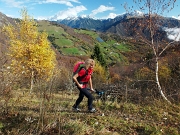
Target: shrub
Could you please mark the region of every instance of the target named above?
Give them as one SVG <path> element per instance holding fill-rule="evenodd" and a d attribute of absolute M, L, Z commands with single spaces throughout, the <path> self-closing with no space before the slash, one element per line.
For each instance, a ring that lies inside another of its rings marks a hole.
<path fill-rule="evenodd" d="M 92 77 L 93 81 L 93 85 L 97 87 L 101 86 L 104 82 L 105 84 L 107 79 L 107 75 L 108 73 L 106 69 L 105 71 L 105 68 L 101 66 L 101 64 L 100 63 L 96 61 L 95 67 L 94 68 L 94 72 Z"/>

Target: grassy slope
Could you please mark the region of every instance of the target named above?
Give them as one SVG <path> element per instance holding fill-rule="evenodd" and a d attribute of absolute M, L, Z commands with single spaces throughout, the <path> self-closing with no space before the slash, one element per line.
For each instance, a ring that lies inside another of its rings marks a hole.
<path fill-rule="evenodd" d="M 65 28 L 58 26 L 53 25 L 48 22 L 44 21 L 39 21 L 41 22 L 38 22 L 39 27 L 38 28 L 40 31 L 45 30 L 51 38 L 52 39 L 51 42 L 60 53 L 61 51 L 61 54 L 68 55 L 78 56 L 79 55 L 85 55 L 89 56 L 92 54 L 93 50 L 95 44 L 99 44 L 103 53 L 108 63 L 114 62 L 118 62 L 126 61 L 128 64 L 128 61 L 126 57 L 121 53 L 131 51 L 131 46 L 125 43 L 118 41 L 113 40 L 115 39 L 110 39 L 106 42 L 100 42 L 96 39 L 99 38 L 99 34 L 96 32 L 87 30 L 77 29 Z"/>
<path fill-rule="evenodd" d="M 82 112 L 78 113 L 72 111 L 71 108 L 74 103 L 77 96 L 77 91 L 72 93 L 66 92 L 53 93 L 51 96 L 46 98 L 44 106 L 42 109 L 43 113 L 42 114 L 43 117 L 39 117 L 40 111 L 40 100 L 37 93 L 29 94 L 29 91 L 24 90 L 18 91 L 17 90 L 12 93 L 13 97 L 9 102 L 9 114 L 0 114 L 0 133 L 19 134 L 49 134 L 54 135 L 58 134 L 73 135 L 110 135 L 114 134 L 119 135 L 160 135 L 176 135 L 180 134 L 179 122 L 180 118 L 180 107 L 175 105 L 171 106 L 159 101 L 155 101 L 150 104 L 142 105 L 138 104 L 124 103 L 122 102 L 120 103 L 108 101 L 104 102 L 100 101 L 101 100 L 94 101 L 94 105 L 98 111 L 95 113 L 86 113 L 86 107 L 87 99 L 84 99 L 81 105 Z M 41 130 L 37 130 L 38 124 L 39 120 L 39 126 Z M 1 99 L 1 103 L 6 102 Z"/>

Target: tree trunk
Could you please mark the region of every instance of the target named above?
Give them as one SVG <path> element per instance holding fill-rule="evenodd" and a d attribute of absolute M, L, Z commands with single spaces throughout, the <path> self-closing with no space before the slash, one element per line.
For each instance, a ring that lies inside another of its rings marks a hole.
<path fill-rule="evenodd" d="M 34 71 L 32 71 L 31 74 L 31 80 L 30 89 L 30 93 L 32 93 L 34 82 Z"/>
<path fill-rule="evenodd" d="M 169 103 L 171 104 L 171 102 L 167 99 L 162 90 L 159 80 L 159 73 L 158 75 L 159 68 L 158 61 L 158 57 L 156 57 L 156 68 L 155 72 L 156 76 L 156 81 L 158 88 L 158 89 L 160 93 L 163 98 L 164 99 Z"/>

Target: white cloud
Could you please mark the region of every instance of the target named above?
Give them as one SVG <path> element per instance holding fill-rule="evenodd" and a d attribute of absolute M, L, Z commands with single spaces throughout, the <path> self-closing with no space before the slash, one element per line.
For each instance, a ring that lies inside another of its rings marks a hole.
<path fill-rule="evenodd" d="M 45 0 L 38 3 L 41 3 L 39 4 L 46 3 L 51 3 L 62 4 L 66 5 L 70 7 L 73 7 L 73 5 L 71 4 L 72 3 L 66 0 Z"/>
<path fill-rule="evenodd" d="M 169 39 L 176 41 L 180 41 L 180 28 L 164 28 L 164 29 L 166 32 Z"/>
<path fill-rule="evenodd" d="M 92 12 L 91 16 L 95 16 L 96 14 L 104 12 L 110 10 L 110 11 L 115 9 L 113 8 L 115 7 L 110 7 L 102 5 L 100 5 L 99 8 L 96 9 L 92 11 Z"/>
<path fill-rule="evenodd" d="M 5 3 L 7 3 L 5 4 L 9 7 L 21 8 L 25 7 L 24 4 L 26 2 L 22 1 L 17 0 L 19 1 L 15 0 L 0 0 Z"/>
<path fill-rule="evenodd" d="M 117 16 L 119 15 L 114 13 L 109 13 L 109 15 L 108 16 L 104 16 L 98 19 L 113 19 Z"/>
<path fill-rule="evenodd" d="M 70 7 L 74 7 L 73 6 L 71 2 L 77 3 L 81 3 L 77 0 L 45 0 L 38 3 L 50 3 L 63 4 Z"/>
<path fill-rule="evenodd" d="M 78 1 L 80 0 L 67 0 L 75 3 L 82 3 Z"/>
<path fill-rule="evenodd" d="M 80 3 L 79 0 L 44 0 L 40 1 L 36 0 L 0 0 L 5 3 L 6 3 L 6 5 L 10 7 L 21 8 L 25 7 L 25 4 L 30 3 L 36 4 L 39 3 L 39 4 L 46 3 L 44 4 L 52 3 L 59 4 L 63 4 L 70 7 L 73 7 L 72 2 L 76 3 Z"/>
<path fill-rule="evenodd" d="M 86 7 L 85 8 L 82 4 L 81 6 L 77 6 L 72 8 L 67 8 L 69 9 L 65 11 L 61 11 L 54 16 L 49 18 L 51 19 L 49 20 L 57 20 L 64 19 L 70 17 L 77 17 L 78 15 L 78 13 L 82 12 L 86 10 L 87 10 Z"/>
<path fill-rule="evenodd" d="M 109 18 L 113 19 L 118 15 L 114 13 L 111 13 L 106 17 Z"/>

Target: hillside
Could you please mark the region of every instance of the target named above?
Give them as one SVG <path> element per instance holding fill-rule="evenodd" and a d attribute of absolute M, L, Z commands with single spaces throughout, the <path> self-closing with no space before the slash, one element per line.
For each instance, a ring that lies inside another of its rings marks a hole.
<path fill-rule="evenodd" d="M 179 60 L 180 52 L 179 42 L 176 42 L 165 51 L 159 58 L 159 77 L 163 91 L 172 104 L 169 104 L 162 99 L 155 80 L 155 66 L 154 55 L 149 47 L 141 40 L 135 37 L 129 37 L 123 36 L 113 33 L 98 32 L 94 30 L 80 29 L 74 29 L 67 26 L 47 21 L 37 21 L 39 31 L 46 31 L 52 48 L 56 52 L 56 56 L 58 63 L 50 79 L 45 78 L 43 79 L 34 77 L 33 81 L 30 76 L 25 76 L 23 71 L 14 73 L 11 68 L 6 66 L 7 60 L 5 56 L 8 46 L 8 40 L 0 30 L 0 48 L 1 46 L 0 58 L 0 134 L 5 135 L 70 135 L 180 135 L 180 93 L 180 58 Z M 105 59 L 109 67 L 104 68 L 97 64 L 94 69 L 97 68 L 92 77 L 94 88 L 104 92 L 102 96 L 92 93 L 95 99 L 93 103 L 98 112 L 88 114 L 86 105 L 88 99 L 84 99 L 80 106 L 82 111 L 78 113 L 72 111 L 72 107 L 78 95 L 78 91 L 72 83 L 72 67 L 77 60 L 83 60 L 92 55 L 95 45 L 99 45 Z M 1 13 L 1 29 L 4 24 L 14 24 L 15 19 L 9 18 Z M 30 92 L 30 86 L 34 81 L 34 87 Z M 116 29 L 121 29 L 119 32 L 123 29 L 117 24 Z M 160 51 L 165 46 L 159 46 Z M 127 26 L 131 26 L 129 21 Z"/>
<path fill-rule="evenodd" d="M 41 21 L 37 21 L 39 31 L 44 31 L 44 30 L 48 33 L 48 37 L 51 43 L 56 50 L 58 56 L 69 56 L 73 57 L 90 56 L 93 54 L 93 50 L 95 45 L 99 45 L 102 52 L 106 60 L 108 65 L 113 65 L 117 63 L 121 63 L 124 65 L 130 64 L 132 62 L 140 62 L 140 58 L 144 57 L 145 53 L 149 49 L 137 40 L 139 39 L 135 37 L 135 32 L 131 29 L 140 26 L 136 25 L 140 23 L 135 24 L 134 18 L 129 18 L 126 16 L 120 16 L 115 19 L 108 22 L 104 20 L 106 25 L 110 22 L 109 26 L 106 26 L 106 32 L 101 32 L 84 29 L 76 29 L 60 24 L 55 23 L 57 22 Z M 7 23 L 14 24 L 15 19 L 7 17 L 1 13 L 1 19 L 0 21 L 2 25 L 0 26 L 7 24 Z M 6 42 L 5 44 L 6 39 L 1 31 L 0 42 L 0 46 L 3 50 L 7 47 Z M 175 26 L 179 23 L 175 20 L 171 20 Z M 161 39 L 165 39 L 165 33 L 161 33 Z M 1 56 L 4 51 L 1 51 Z M 168 21 L 164 21 L 164 23 Z M 134 34 L 134 38 L 133 37 Z"/>
<path fill-rule="evenodd" d="M 57 22 L 41 21 L 37 21 L 39 31 L 46 31 L 48 34 L 48 38 L 52 45 L 52 47 L 56 53 L 58 61 L 60 65 L 65 65 L 69 70 L 77 60 L 84 59 L 91 56 L 93 54 L 93 50 L 95 45 L 99 45 L 102 53 L 107 63 L 111 77 L 117 75 L 119 79 L 123 81 L 128 77 L 132 79 L 136 79 L 135 74 L 136 76 L 138 70 L 143 70 L 144 67 L 149 69 L 148 73 L 149 72 L 154 70 L 154 64 L 152 51 L 145 43 L 135 36 L 133 37 L 120 36 L 118 33 L 116 34 L 95 31 L 83 29 L 74 29 L 67 26 L 60 24 L 55 23 Z M 162 63 L 166 61 L 165 65 L 169 65 L 168 68 L 172 71 L 172 77 L 176 78 L 179 74 L 179 65 L 178 67 L 179 59 L 178 61 L 179 53 L 179 42 L 176 42 L 175 44 L 165 51 L 164 55 L 159 59 Z M 8 46 L 5 41 L 7 41 L 6 36 L 5 38 L 2 32 L 0 34 L 1 41 L 0 39 L 1 50 L 0 55 L 4 56 L 6 47 Z M 2 14 L 1 24 L 5 24 L 9 23 L 14 24 L 15 19 L 6 16 Z M 132 35 L 130 31 L 124 30 L 123 31 L 124 25 L 120 26 L 118 25 L 114 28 L 119 30 L 119 32 L 126 32 Z M 127 28 L 132 27 L 131 22 L 135 25 L 134 21 L 129 21 L 134 18 L 130 18 L 127 22 L 123 21 Z M 174 21 L 174 25 L 178 24 L 178 22 Z M 162 40 L 163 38 L 164 32 L 161 36 Z M 160 50 L 164 47 L 162 46 L 158 49 Z M 139 22 L 136 27 L 139 27 Z M 3 61 L 1 58 L 1 64 Z"/>
<path fill-rule="evenodd" d="M 82 56 L 88 56 L 92 55 L 93 51 L 95 45 L 99 45 L 101 50 L 104 55 L 105 59 L 106 59 L 108 64 L 123 62 L 124 64 L 128 64 L 130 58 L 128 57 L 128 53 L 134 53 L 134 55 L 138 55 L 138 53 L 135 46 L 133 45 L 133 41 L 123 38 L 119 38 L 121 37 L 111 34 L 105 34 L 98 32 L 89 30 L 81 29 L 74 29 L 67 26 L 54 23 L 51 23 L 47 21 L 38 21 L 38 28 L 41 32 L 41 30 L 46 30 L 46 31 L 49 35 L 49 39 L 58 52 L 59 51 L 61 55 Z"/>
<path fill-rule="evenodd" d="M 99 45 L 100 48 L 109 68 L 119 68 L 119 64 L 120 65 L 124 72 L 116 71 L 115 73 L 119 74 L 123 74 L 123 78 L 127 74 L 131 76 L 138 69 L 142 67 L 147 66 L 153 70 L 152 66 L 147 64 L 151 63 L 153 57 L 151 53 L 151 49 L 142 41 L 133 34 L 137 33 L 130 30 L 135 26 L 137 27 L 137 31 L 140 33 L 142 31 L 138 31 L 139 25 L 140 23 L 135 24 L 134 18 L 128 17 L 123 17 L 119 16 L 121 17 L 115 19 L 113 24 L 115 28 L 110 27 L 108 30 L 112 32 L 101 32 L 84 29 L 77 29 L 71 28 L 65 25 L 59 24 L 55 22 L 43 21 L 37 21 L 39 31 L 46 31 L 48 34 L 48 38 L 52 45 L 52 48 L 56 51 L 58 61 L 62 64 L 62 63 L 72 68 L 74 62 L 80 59 L 84 59 L 91 56 L 93 54 L 93 50 L 95 45 Z M 177 57 L 179 54 L 179 41 L 171 47 L 166 51 L 162 58 L 165 56 L 170 62 L 170 55 L 173 54 L 172 57 Z M 0 46 L 1 48 L 0 55 L 3 56 L 8 45 L 6 42 L 7 40 L 1 30 L 0 35 Z M 1 27 L 6 24 L 15 24 L 14 22 L 19 20 L 10 18 L 1 13 L 0 16 L 1 20 L 0 21 Z M 173 27 L 177 25 L 178 27 L 180 23 L 176 20 L 166 18 L 172 22 L 169 26 Z M 159 39 L 164 40 L 165 38 L 165 32 L 161 33 Z M 168 25 L 167 21 L 161 23 Z M 121 37 L 119 33 L 123 33 L 124 36 Z M 132 73 L 125 73 L 130 71 L 128 70 L 132 70 Z M 132 35 L 130 37 L 124 35 Z M 118 20 L 122 20 L 119 23 Z M 71 63 L 71 66 L 69 64 L 67 63 Z M 143 61 L 146 59 L 147 61 Z M 140 20 L 141 18 L 137 19 Z"/>
<path fill-rule="evenodd" d="M 139 61 L 142 54 L 137 51 L 139 51 L 141 47 L 137 50 L 136 47 L 133 43 L 133 39 L 128 39 L 122 38 L 117 35 L 102 33 L 94 31 L 82 29 L 74 29 L 64 25 L 59 25 L 59 24 L 47 21 L 37 21 L 39 31 L 45 31 L 49 34 L 48 38 L 52 45 L 52 47 L 56 53 L 57 59 L 60 65 L 64 65 L 68 68 L 72 67 L 75 62 L 80 59 L 84 59 L 91 56 L 93 54 L 93 50 L 95 45 L 99 45 L 100 48 L 103 55 L 106 60 L 107 65 L 111 66 L 116 64 L 118 63 L 122 63 L 122 65 L 129 65 L 131 61 L 132 62 L 137 62 Z M 6 58 L 4 57 L 6 52 L 6 48 L 8 47 L 7 40 L 2 31 L 0 34 L 1 41 L 0 39 L 0 45 L 1 49 L 0 54 L 2 57 L 0 63 L 4 64 L 5 61 L 6 63 Z M 1 22 L 2 26 L 9 23 L 15 26 L 14 22 L 19 20 L 17 20 L 12 18 L 10 18 L 2 14 L 1 15 Z"/>

